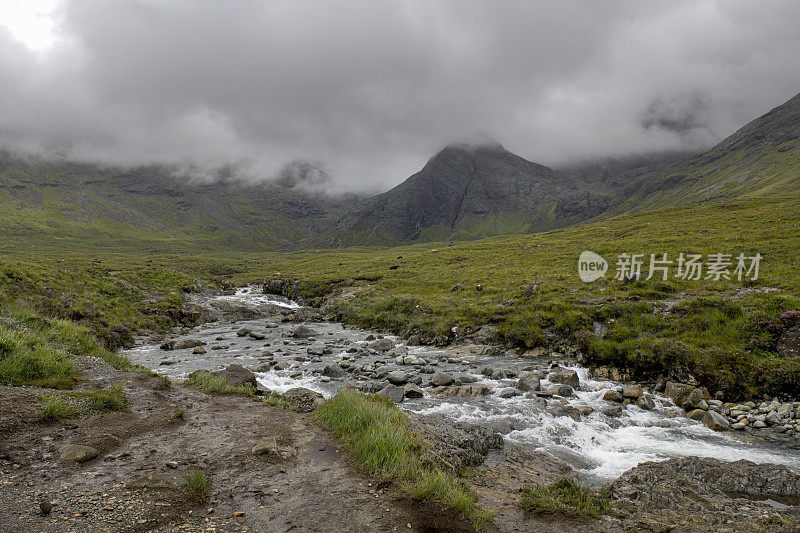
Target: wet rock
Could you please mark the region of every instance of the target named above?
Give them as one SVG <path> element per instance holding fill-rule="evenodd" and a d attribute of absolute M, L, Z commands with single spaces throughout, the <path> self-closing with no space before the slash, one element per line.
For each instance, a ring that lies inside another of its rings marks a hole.
<path fill-rule="evenodd" d="M 641 385 L 636 384 L 632 384 L 624 387 L 622 394 L 624 398 L 633 399 L 635 400 L 643 396 L 643 390 Z"/>
<path fill-rule="evenodd" d="M 201 346 L 197 346 L 199 347 L 194 348 L 192 353 L 198 355 L 206 354 L 207 353 L 206 349 Z"/>
<path fill-rule="evenodd" d="M 800 497 L 800 477 L 781 465 L 767 464 L 757 464 L 743 460 L 728 463 L 708 458 L 689 457 L 657 462 L 646 462 L 628 470 L 608 487 L 613 497 L 618 500 L 620 507 L 627 507 L 627 503 L 636 503 L 648 509 L 680 510 L 682 514 L 700 517 L 714 513 L 725 512 L 729 524 L 738 524 L 736 516 L 731 517 L 730 513 L 736 513 L 742 502 L 747 502 L 749 508 L 742 509 L 742 518 L 751 518 L 759 499 L 773 498 L 778 499 Z M 748 530 L 749 528 L 736 527 L 729 530 Z M 719 531 L 717 527 L 702 530 Z M 748 496 L 750 500 L 742 500 L 741 496 Z M 771 508 L 763 504 L 766 511 Z"/>
<path fill-rule="evenodd" d="M 404 392 L 404 396 L 407 398 L 414 399 L 423 398 L 424 394 L 423 390 L 419 387 L 413 384 L 406 384 L 403 388 Z"/>
<path fill-rule="evenodd" d="M 548 379 L 551 383 L 567 385 L 572 388 L 577 388 L 579 385 L 579 377 L 576 371 L 574 370 L 564 368 L 560 368 L 548 374 Z"/>
<path fill-rule="evenodd" d="M 374 350 L 378 352 L 387 352 L 393 349 L 396 345 L 388 338 L 385 337 L 375 341 L 368 345 L 369 348 Z"/>
<path fill-rule="evenodd" d="M 454 376 L 454 381 L 458 381 L 462 384 L 466 384 L 475 383 L 478 381 L 478 377 L 471 374 L 465 373 L 459 373 Z"/>
<path fill-rule="evenodd" d="M 460 397 L 464 398 L 471 397 L 479 397 L 491 395 L 493 388 L 487 385 L 463 385 L 461 386 L 456 386 L 442 387 L 437 391 L 437 395 L 441 397 Z"/>
<path fill-rule="evenodd" d="M 432 375 L 428 383 L 432 386 L 448 386 L 454 383 L 454 379 L 452 375 L 440 371 Z"/>
<path fill-rule="evenodd" d="M 714 411 L 706 411 L 702 419 L 702 423 L 709 428 L 716 431 L 726 431 L 730 429 L 730 424 L 724 416 Z"/>
<path fill-rule="evenodd" d="M 94 459 L 99 456 L 99 451 L 95 447 L 73 444 L 66 444 L 60 448 L 60 459 L 63 461 L 73 461 L 81 463 Z"/>
<path fill-rule="evenodd" d="M 519 378 L 516 384 L 517 388 L 523 391 L 536 391 L 540 390 L 540 381 L 537 375 L 533 373 L 523 373 Z"/>
<path fill-rule="evenodd" d="M 288 362 L 284 361 L 280 361 L 275 364 L 274 369 L 277 370 L 285 370 L 289 368 L 290 368 L 290 364 Z"/>
<path fill-rule="evenodd" d="M 239 386 L 249 384 L 257 388 L 258 383 L 254 373 L 248 369 L 239 364 L 232 364 L 219 371 L 213 372 L 213 375 L 225 378 L 230 385 L 235 386 Z"/>
<path fill-rule="evenodd" d="M 322 347 L 316 346 L 312 346 L 307 349 L 307 353 L 310 355 L 320 356 L 324 355 L 324 348 Z"/>
<path fill-rule="evenodd" d="M 305 413 L 312 412 L 324 402 L 324 398 L 322 394 L 303 387 L 295 387 L 297 388 L 292 388 L 283 393 L 283 397 L 288 401 L 291 406 L 301 412 Z"/>
<path fill-rule="evenodd" d="M 502 448 L 504 444 L 503 436 L 491 429 L 457 422 L 455 423 L 441 417 L 429 415 L 412 415 L 410 418 L 413 430 L 424 437 L 430 444 L 430 448 L 426 453 L 426 459 L 446 470 L 453 472 L 458 472 L 468 467 L 482 464 L 490 450 Z"/>
<path fill-rule="evenodd" d="M 516 391 L 513 387 L 510 387 L 502 389 L 498 392 L 498 397 L 503 398 L 510 398 L 516 396 L 517 392 Z"/>
<path fill-rule="evenodd" d="M 689 395 L 694 389 L 694 387 L 686 384 L 673 382 L 670 381 L 666 383 L 665 390 L 665 395 L 672 400 L 674 404 L 680 406 L 687 399 Z"/>
<path fill-rule="evenodd" d="M 262 332 L 250 331 L 248 334 L 250 338 L 251 338 L 255 340 L 263 340 L 267 338 L 266 334 Z"/>
<path fill-rule="evenodd" d="M 318 334 L 312 329 L 304 324 L 301 324 L 294 329 L 292 333 L 292 337 L 297 338 L 306 338 L 313 337 Z"/>
<path fill-rule="evenodd" d="M 400 345 L 388 351 L 386 354 L 387 357 L 398 358 L 402 359 L 403 357 L 408 355 L 408 349 L 406 346 Z"/>
<path fill-rule="evenodd" d="M 707 390 L 703 388 L 696 388 L 691 391 L 686 399 L 690 402 L 692 406 L 699 408 L 701 403 L 711 399 L 711 397 Z M 708 408 L 706 403 L 706 409 Z"/>
<path fill-rule="evenodd" d="M 565 384 L 557 383 L 549 385 L 545 392 L 549 395 L 555 395 L 565 397 L 569 397 L 573 395 L 574 389 L 570 386 Z"/>
<path fill-rule="evenodd" d="M 325 376 L 333 378 L 343 378 L 349 374 L 344 370 L 337 364 L 329 364 L 324 367 L 321 373 Z"/>
<path fill-rule="evenodd" d="M 403 385 L 410 379 L 407 373 L 403 371 L 399 370 L 395 370 L 388 373 L 386 378 L 391 384 L 396 385 Z"/>
<path fill-rule="evenodd" d="M 378 395 L 387 398 L 391 400 L 396 403 L 402 403 L 405 393 L 403 388 L 395 385 L 389 384 L 376 393 Z"/>
<path fill-rule="evenodd" d="M 624 398 L 621 392 L 614 390 L 607 390 L 603 396 L 603 400 L 620 403 L 622 402 Z"/>
<path fill-rule="evenodd" d="M 643 395 L 637 399 L 636 403 L 639 408 L 646 410 L 651 410 L 655 408 L 655 403 L 651 397 L 646 395 Z"/>
<path fill-rule="evenodd" d="M 605 405 L 600 408 L 600 412 L 605 415 L 609 417 L 614 418 L 621 416 L 624 410 L 623 406 L 620 404 L 611 404 L 609 405 Z"/>
<path fill-rule="evenodd" d="M 243 337 L 248 336 L 251 332 L 252 330 L 248 327 L 243 327 L 238 330 L 237 331 L 237 336 L 239 337 Z"/>
<path fill-rule="evenodd" d="M 195 339 L 186 339 L 184 340 L 170 340 L 165 342 L 161 345 L 161 349 L 166 350 L 187 349 L 205 345 L 206 343 L 202 341 Z"/>
<path fill-rule="evenodd" d="M 702 421 L 706 414 L 706 412 L 701 409 L 696 409 L 692 410 L 687 413 L 687 417 L 693 420 L 698 421 Z"/>

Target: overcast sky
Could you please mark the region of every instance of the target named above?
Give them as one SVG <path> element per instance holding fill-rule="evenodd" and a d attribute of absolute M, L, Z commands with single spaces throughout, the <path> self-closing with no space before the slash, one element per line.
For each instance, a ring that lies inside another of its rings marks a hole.
<path fill-rule="evenodd" d="M 123 164 L 159 162 L 190 163 L 202 168 L 233 162 L 255 176 L 272 176 L 290 160 L 318 162 L 343 189 L 369 191 L 388 189 L 419 169 L 434 152 L 452 141 L 491 137 L 526 159 L 552 165 L 576 159 L 664 150 L 706 148 L 800 91 L 800 4 L 797 0 L 539 1 L 308 1 L 0 0 L 0 146 L 53 151 L 73 157 Z"/>

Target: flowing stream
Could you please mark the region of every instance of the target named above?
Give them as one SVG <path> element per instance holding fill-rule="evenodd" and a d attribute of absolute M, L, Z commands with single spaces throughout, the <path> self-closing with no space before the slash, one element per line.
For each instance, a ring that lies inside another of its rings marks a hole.
<path fill-rule="evenodd" d="M 427 394 L 421 399 L 405 399 L 400 405 L 406 410 L 487 426 L 501 433 L 508 440 L 548 452 L 570 464 L 590 480 L 601 482 L 613 479 L 641 462 L 684 456 L 712 457 L 728 461 L 746 459 L 759 463 L 778 463 L 800 473 L 800 451 L 739 432 L 715 432 L 688 418 L 666 398 L 655 396 L 655 409 L 644 410 L 634 405 L 625 406 L 618 414 L 608 412 L 611 403 L 602 399 L 605 390 L 621 388 L 619 383 L 589 379 L 585 368 L 573 367 L 580 376 L 580 385 L 571 398 L 509 396 L 517 378 L 490 379 L 482 373 L 487 367 L 504 369 L 512 376 L 530 368 L 532 361 L 515 355 L 478 355 L 461 348 L 409 347 L 409 354 L 424 359 L 429 370 L 447 372 L 464 383 L 492 386 L 492 394 L 478 397 L 440 398 L 433 396 L 426 388 L 430 375 L 420 366 L 400 365 L 384 354 L 372 354 L 365 350 L 370 332 L 327 322 L 306 323 L 315 333 L 310 339 L 298 339 L 291 336 L 298 324 L 259 319 L 225 323 L 207 323 L 174 338 L 203 340 L 206 354 L 194 354 L 192 349 L 162 350 L 159 344 L 143 344 L 124 352 L 132 361 L 179 380 L 198 369 L 217 370 L 235 362 L 249 368 L 263 368 L 269 371 L 255 373 L 259 382 L 271 390 L 281 392 L 294 387 L 305 387 L 330 396 L 347 384 L 368 382 L 370 371 L 360 371 L 365 366 L 373 368 L 385 362 L 385 370 L 401 370 L 408 374 L 410 382 L 418 381 Z M 231 295 L 211 297 L 251 305 L 273 305 L 288 309 L 299 308 L 296 303 L 248 288 Z M 352 372 L 343 378 L 331 378 L 321 374 L 327 364 L 343 362 Z M 236 335 L 243 326 L 258 332 L 262 339 Z M 267 368 L 278 361 L 281 370 Z M 403 344 L 398 338 L 387 336 L 395 343 Z"/>

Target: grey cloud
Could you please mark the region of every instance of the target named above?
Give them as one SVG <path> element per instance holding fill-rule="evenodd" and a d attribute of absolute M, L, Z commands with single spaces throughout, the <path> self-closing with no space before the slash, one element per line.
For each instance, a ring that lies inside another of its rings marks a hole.
<path fill-rule="evenodd" d="M 0 92 L 0 143 L 25 150 L 58 150 L 72 157 L 127 165 L 156 162 L 178 164 L 188 176 L 216 175 L 218 169 L 235 166 L 238 175 L 255 177 L 302 176 L 302 160 L 330 179 L 330 188 L 375 192 L 390 187 L 420 168 L 436 150 L 453 141 L 487 135 L 528 159 L 549 164 L 590 157 L 706 147 L 750 119 L 800 91 L 800 72 L 792 67 L 800 57 L 800 38 L 794 24 L 800 17 L 800 4 L 791 0 L 772 2 L 769 10 L 759 3 L 718 0 L 498 2 L 421 0 L 324 2 L 304 0 L 238 1 L 68 0 L 59 9 L 59 40 L 49 52 L 31 53 L 0 26 L 0 81 L 7 90 Z"/>

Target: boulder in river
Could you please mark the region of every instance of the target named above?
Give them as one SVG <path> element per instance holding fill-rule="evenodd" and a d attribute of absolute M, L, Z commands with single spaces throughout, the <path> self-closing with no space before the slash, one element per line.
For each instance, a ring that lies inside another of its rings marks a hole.
<path fill-rule="evenodd" d="M 448 386 L 454 383 L 454 379 L 452 375 L 441 371 L 437 372 L 431 376 L 429 383 L 432 386 Z"/>
<path fill-rule="evenodd" d="M 730 424 L 724 416 L 712 410 L 704 412 L 704 415 L 702 419 L 702 423 L 711 429 L 717 431 L 726 431 L 730 429 Z"/>
<path fill-rule="evenodd" d="M 519 378 L 516 384 L 517 388 L 523 391 L 538 391 L 540 388 L 540 381 L 537 375 L 533 373 L 523 373 Z"/>
<path fill-rule="evenodd" d="M 577 388 L 579 385 L 579 377 L 576 371 L 574 370 L 564 368 L 560 368 L 553 371 L 548 374 L 548 379 L 551 383 L 568 385 L 573 388 Z"/>
<path fill-rule="evenodd" d="M 617 390 L 607 390 L 603 396 L 603 400 L 620 403 L 624 400 L 623 394 Z"/>
<path fill-rule="evenodd" d="M 404 396 L 407 398 L 416 399 L 424 397 L 424 393 L 422 389 L 417 386 L 413 384 L 407 384 L 403 387 L 404 391 Z"/>
<path fill-rule="evenodd" d="M 165 342 L 161 345 L 161 349 L 166 350 L 187 349 L 205 345 L 206 343 L 202 341 L 195 339 L 185 339 L 183 340 L 170 340 Z"/>
<path fill-rule="evenodd" d="M 403 388 L 395 385 L 389 384 L 376 393 L 378 395 L 387 398 L 391 400 L 396 403 L 402 402 L 405 395 L 405 392 Z"/>
<path fill-rule="evenodd" d="M 322 371 L 322 375 L 327 376 L 333 378 L 341 378 L 347 376 L 347 372 L 343 369 L 337 364 L 330 364 L 326 365 Z"/>
<path fill-rule="evenodd" d="M 387 374 L 386 378 L 391 384 L 396 385 L 403 385 L 410 379 L 407 373 L 401 370 L 394 370 Z"/>
<path fill-rule="evenodd" d="M 670 381 L 665 384 L 665 395 L 671 399 L 675 405 L 681 406 L 694 389 L 694 386 Z"/>
<path fill-rule="evenodd" d="M 378 352 L 387 352 L 393 349 L 396 345 L 388 338 L 384 337 L 369 344 L 368 347 Z"/>
<path fill-rule="evenodd" d="M 631 384 L 624 387 L 622 394 L 624 398 L 631 399 L 635 400 L 643 396 L 643 390 L 641 385 L 635 384 Z"/>
<path fill-rule="evenodd" d="M 299 338 L 306 338 L 315 336 L 317 333 L 313 329 L 309 327 L 304 324 L 301 324 L 294 329 L 292 333 L 292 337 Z"/>

